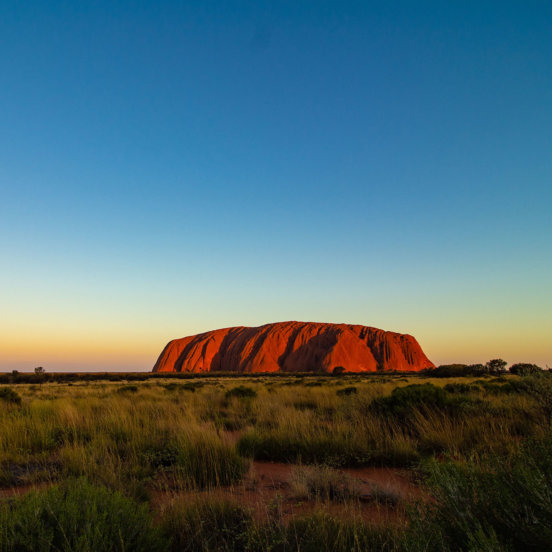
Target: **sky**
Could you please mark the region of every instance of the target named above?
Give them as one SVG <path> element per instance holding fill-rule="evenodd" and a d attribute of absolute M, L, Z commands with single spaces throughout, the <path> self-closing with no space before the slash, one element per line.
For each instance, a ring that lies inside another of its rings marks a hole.
<path fill-rule="evenodd" d="M 492 358 L 552 365 L 552 6 L 551 2 L 344 2 L 276 2 L 6 1 L 0 2 L 0 371 L 29 370 L 42 365 L 47 371 L 150 370 L 167 340 L 223 327 L 289 320 L 357 323 L 414 335 L 434 363 L 484 362 Z"/>

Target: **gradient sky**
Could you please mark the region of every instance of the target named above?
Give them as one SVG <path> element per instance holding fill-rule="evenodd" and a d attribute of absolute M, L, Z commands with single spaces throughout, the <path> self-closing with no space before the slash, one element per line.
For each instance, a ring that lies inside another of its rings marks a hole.
<path fill-rule="evenodd" d="M 47 370 L 149 370 L 168 339 L 232 325 L 256 325 L 285 319 L 359 323 L 414 334 L 433 362 L 477 362 L 494 358 L 552 364 L 552 2 L 140 2 L 4 1 L 0 5 L 0 370 L 30 370 L 40 364 Z"/>

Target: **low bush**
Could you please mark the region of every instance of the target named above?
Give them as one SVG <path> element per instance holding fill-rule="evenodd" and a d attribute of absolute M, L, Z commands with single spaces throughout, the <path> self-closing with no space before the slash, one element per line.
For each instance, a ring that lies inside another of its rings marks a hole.
<path fill-rule="evenodd" d="M 462 396 L 453 396 L 442 388 L 429 383 L 424 384 L 416 384 L 394 388 L 390 396 L 375 398 L 371 405 L 371 409 L 377 413 L 389 416 L 393 416 L 404 421 L 411 420 L 414 410 L 427 411 L 438 411 L 453 415 L 462 412 L 471 407 L 479 405 L 481 401 Z"/>
<path fill-rule="evenodd" d="M 509 458 L 490 456 L 477 463 L 473 461 L 463 464 L 433 462 L 430 466 L 429 486 L 436 501 L 426 504 L 419 518 L 413 521 L 413 532 L 426 536 L 429 550 L 458 551 L 492 550 L 503 551 L 548 551 L 552 542 L 552 440 L 528 442 L 520 451 Z"/>
<path fill-rule="evenodd" d="M 257 392 L 253 388 L 246 386 L 241 385 L 228 390 L 225 394 L 225 398 L 229 399 L 233 397 L 242 398 L 253 398 L 257 396 Z"/>
<path fill-rule="evenodd" d="M 466 384 L 462 383 L 450 383 L 444 386 L 444 391 L 455 394 L 466 394 L 472 391 L 479 389 L 477 385 Z"/>
<path fill-rule="evenodd" d="M 177 552 L 270 552 L 365 552 L 369 550 L 385 550 L 391 552 L 402 550 L 398 544 L 399 532 L 384 528 L 376 528 L 365 523 L 359 519 L 344 521 L 333 517 L 326 513 L 317 513 L 295 519 L 286 524 L 277 519 L 263 523 L 257 522 L 247 508 L 234 502 L 212 497 L 206 499 L 189 501 L 177 500 L 170 504 L 163 512 L 161 522 L 166 533 L 174 536 L 172 551 Z"/>
<path fill-rule="evenodd" d="M 174 448 L 164 447 L 158 449 L 152 459 L 157 462 L 157 467 L 163 467 L 166 475 L 173 477 L 178 484 L 190 488 L 207 488 L 235 483 L 240 480 L 249 468 L 249 461 L 238 454 L 233 446 L 224 442 L 215 436 L 199 435 L 183 440 Z"/>
<path fill-rule="evenodd" d="M 441 365 L 436 368 L 428 370 L 424 373 L 427 377 L 438 378 L 465 377 L 477 377 L 489 374 L 488 370 L 483 364 L 474 364 L 470 365 L 462 364 L 450 364 L 448 365 Z"/>
<path fill-rule="evenodd" d="M 294 468 L 291 477 L 291 483 L 292 489 L 296 498 L 336 501 L 342 502 L 354 499 L 358 499 L 361 494 L 360 488 L 356 480 L 341 471 L 325 466 L 300 466 Z"/>
<path fill-rule="evenodd" d="M 346 387 L 342 389 L 339 389 L 336 394 L 339 396 L 347 396 L 355 394 L 357 394 L 358 391 L 356 387 L 352 386 L 348 387 Z"/>
<path fill-rule="evenodd" d="M 319 433 L 308 436 L 297 434 L 266 430 L 253 430 L 244 434 L 239 440 L 237 445 L 238 451 L 242 454 L 259 460 L 280 461 L 290 463 L 325 464 L 333 466 L 351 466 L 369 464 L 371 456 L 371 452 L 368 447 L 368 443 L 361 444 L 354 442 L 345 435 L 332 435 Z"/>
<path fill-rule="evenodd" d="M 397 550 L 396 542 L 392 531 L 387 528 L 381 528 L 368 525 L 360 520 L 355 519 L 347 521 L 339 520 L 325 513 L 316 513 L 311 515 L 292 520 L 284 530 L 283 544 L 281 548 L 276 546 L 275 550 L 294 550 L 304 552 L 358 552 L 391 550 Z"/>
<path fill-rule="evenodd" d="M 65 481 L 63 485 L 53 487 L 46 491 L 33 491 L 23 496 L 0 505 L 0 546 L 3 551 L 38 552 L 60 551 L 65 552 L 113 552 L 117 551 L 154 552 L 168 550 L 169 541 L 162 533 L 160 529 L 154 527 L 146 505 L 140 505 L 116 492 L 104 488 L 91 485 L 83 479 Z"/>
<path fill-rule="evenodd" d="M 136 393 L 139 389 L 137 385 L 126 385 L 119 387 L 117 390 L 118 393 Z"/>
<path fill-rule="evenodd" d="M 213 497 L 206 499 L 185 500 L 177 499 L 170 503 L 163 512 L 161 522 L 164 531 L 173 538 L 172 551 L 177 552 L 201 552 L 222 551 L 229 552 L 233 551 L 240 552 L 247 549 L 254 524 L 251 512 L 242 506 L 234 502 Z"/>
<path fill-rule="evenodd" d="M 9 387 L 2 387 L 0 390 L 0 401 L 13 404 L 20 405 L 22 402 L 20 395 L 15 391 Z"/>
<path fill-rule="evenodd" d="M 518 363 L 512 365 L 508 371 L 513 374 L 520 376 L 529 376 L 539 374 L 544 371 L 538 366 L 534 364 L 524 363 Z"/>

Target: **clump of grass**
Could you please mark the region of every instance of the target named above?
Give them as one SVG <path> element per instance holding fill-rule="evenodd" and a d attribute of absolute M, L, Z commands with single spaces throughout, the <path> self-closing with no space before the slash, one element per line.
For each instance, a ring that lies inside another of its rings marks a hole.
<path fill-rule="evenodd" d="M 378 528 L 370 526 L 359 519 L 355 518 L 344 521 L 321 512 L 295 519 L 285 524 L 281 519 L 269 517 L 265 522 L 258 522 L 249 509 L 235 502 L 213 497 L 190 500 L 178 499 L 169 504 L 162 514 L 161 523 L 166 533 L 174 536 L 172 551 L 177 552 L 240 552 L 245 550 L 253 552 L 289 552 L 293 551 L 310 552 L 364 552 L 371 550 L 399 551 L 399 531 L 387 528 Z"/>
<path fill-rule="evenodd" d="M 213 436 L 202 436 L 198 435 L 189 439 L 180 450 L 174 472 L 186 486 L 199 487 L 201 488 L 232 484 L 242 479 L 249 467 L 249 461 L 240 456 L 236 451 L 234 447 Z"/>
<path fill-rule="evenodd" d="M 245 399 L 253 398 L 257 396 L 257 392 L 253 388 L 246 386 L 241 385 L 228 390 L 225 394 L 225 398 L 228 399 L 234 397 Z"/>
<path fill-rule="evenodd" d="M 238 451 L 245 456 L 249 456 L 261 460 L 281 461 L 291 463 L 324 464 L 332 466 L 352 466 L 369 464 L 372 457 L 372 452 L 368 443 L 355 440 L 348 438 L 347 434 L 336 432 L 332 434 L 324 431 L 313 431 L 310 435 L 300 432 L 281 430 L 266 430 L 262 431 L 255 429 L 243 434 L 237 444 Z"/>
<path fill-rule="evenodd" d="M 459 383 L 453 382 L 455 383 L 450 383 L 445 385 L 443 389 L 447 392 L 455 394 L 466 394 L 471 392 L 475 390 L 479 390 L 479 386 L 477 385 L 463 383 Z"/>
<path fill-rule="evenodd" d="M 394 388 L 390 396 L 377 398 L 373 401 L 371 406 L 374 412 L 395 417 L 402 420 L 407 420 L 411 418 L 416 410 L 445 412 L 450 415 L 457 415 L 472 407 L 479 406 L 481 402 L 465 396 L 452 396 L 443 389 L 430 383 L 424 384 L 415 384 Z"/>
<path fill-rule="evenodd" d="M 552 539 L 552 440 L 529 442 L 518 452 L 508 457 L 489 456 L 463 464 L 434 462 L 429 465 L 429 485 L 436 500 L 425 505 L 421 516 L 415 520 L 413 531 L 425 535 L 431 549 L 438 548 L 445 551 L 497 550 L 504 551 L 549 550 Z"/>
<path fill-rule="evenodd" d="M 293 405 L 296 409 L 301 410 L 316 410 L 318 407 L 318 403 L 316 400 L 312 399 L 304 398 L 306 399 L 300 399 L 293 402 Z"/>
<path fill-rule="evenodd" d="M 146 505 L 140 505 L 116 492 L 92 485 L 83 479 L 66 481 L 63 485 L 54 487 L 44 491 L 34 491 L 6 503 L 0 505 L 0 530 L 2 550 L 15 550 L 23 552 L 36 552 L 54 550 L 66 551 L 75 550 L 86 552 L 110 552 L 130 550 L 138 552 L 163 552 L 167 550 L 169 540 L 154 526 Z"/>
<path fill-rule="evenodd" d="M 136 393 L 139 389 L 137 385 L 136 385 L 130 384 L 132 385 L 125 385 L 118 388 L 117 391 L 119 393 L 124 393 L 122 394 L 131 393 Z"/>
<path fill-rule="evenodd" d="M 7 403 L 18 405 L 21 405 L 22 401 L 21 396 L 15 391 L 9 387 L 0 387 L 0 401 Z"/>
<path fill-rule="evenodd" d="M 336 394 L 339 396 L 347 396 L 359 393 L 357 387 L 353 386 L 350 386 L 337 390 Z"/>
<path fill-rule="evenodd" d="M 311 515 L 292 520 L 284 530 L 283 540 L 289 548 L 282 547 L 281 550 L 297 550 L 303 552 L 365 552 L 369 550 L 393 551 L 398 550 L 397 539 L 392 529 L 383 527 L 370 526 L 358 519 L 351 519 L 346 521 L 335 518 L 326 513 L 319 512 Z"/>
<path fill-rule="evenodd" d="M 166 391 L 172 392 L 177 391 L 185 391 L 194 392 L 204 386 L 206 382 L 199 381 L 195 382 L 190 382 L 182 383 L 170 382 L 163 385 Z"/>
<path fill-rule="evenodd" d="M 291 484 L 294 494 L 297 498 L 334 501 L 343 502 L 359 498 L 361 494 L 361 490 L 357 482 L 345 473 L 327 466 L 301 466 L 293 469 L 291 479 Z"/>
<path fill-rule="evenodd" d="M 161 522 L 166 534 L 171 535 L 173 539 L 172 550 L 179 552 L 242 551 L 248 549 L 254 524 L 252 513 L 243 506 L 231 501 L 209 496 L 207 499 L 175 499 L 166 507 L 162 514 Z"/>

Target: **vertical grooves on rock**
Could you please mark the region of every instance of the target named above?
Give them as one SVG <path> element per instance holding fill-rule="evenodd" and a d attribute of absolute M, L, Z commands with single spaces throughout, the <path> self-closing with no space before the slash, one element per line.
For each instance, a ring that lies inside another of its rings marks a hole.
<path fill-rule="evenodd" d="M 378 370 L 414 371 L 435 367 L 424 353 L 414 337 L 359 325 L 295 322 L 284 322 L 255 327 L 240 327 L 226 328 L 171 341 L 163 350 L 154 367 L 154 372 L 173 371 L 195 372 L 200 371 L 256 372 L 271 371 L 300 372 L 331 371 L 338 365 L 351 372 L 366 372 Z"/>

